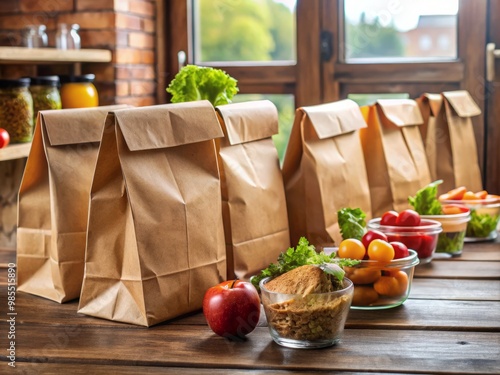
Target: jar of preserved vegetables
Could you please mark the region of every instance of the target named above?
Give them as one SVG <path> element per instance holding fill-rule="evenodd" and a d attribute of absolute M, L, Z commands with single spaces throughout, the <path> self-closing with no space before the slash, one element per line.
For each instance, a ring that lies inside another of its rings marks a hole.
<path fill-rule="evenodd" d="M 0 79 L 0 128 L 4 128 L 9 133 L 10 137 L 11 143 L 29 142 L 32 138 L 33 132 L 33 103 L 31 94 L 28 88 L 30 84 L 30 78 L 23 78 L 14 80 L 8 79 Z"/>
<path fill-rule="evenodd" d="M 98 94 L 93 82 L 95 79 L 95 74 L 85 74 L 87 75 L 73 76 L 60 76 L 61 86 L 61 92 L 62 108 L 72 108 L 95 107 L 99 105 Z"/>
<path fill-rule="evenodd" d="M 30 87 L 29 89 L 32 95 L 33 103 L 34 120 L 36 123 L 36 119 L 38 111 L 43 110 L 62 109 L 61 99 L 58 87 L 59 85 L 59 76 L 41 76 L 39 77 L 32 77 Z"/>

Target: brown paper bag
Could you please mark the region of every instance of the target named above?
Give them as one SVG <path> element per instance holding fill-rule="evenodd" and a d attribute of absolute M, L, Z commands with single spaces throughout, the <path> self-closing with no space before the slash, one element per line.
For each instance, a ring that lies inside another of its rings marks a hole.
<path fill-rule="evenodd" d="M 360 131 L 369 182 L 373 217 L 381 216 L 386 210 L 394 210 L 399 211 L 409 208 L 408 197 L 431 182 L 431 178 L 424 146 L 419 128 L 423 121 L 421 114 L 415 101 L 408 99 L 387 99 L 378 101 L 374 105 L 361 108 L 367 122 L 368 127 Z"/>
<path fill-rule="evenodd" d="M 473 100 L 468 92 L 464 90 L 445 92 L 441 94 L 424 94 L 418 101 L 424 117 L 429 116 L 427 123 L 425 136 L 426 150 L 433 179 L 442 179 L 444 183 L 439 186 L 440 194 L 459 186 L 466 186 L 469 190 L 476 191 L 482 190 L 482 181 L 478 158 L 474 132 L 471 117 L 481 114 L 481 110 Z"/>
<path fill-rule="evenodd" d="M 342 101 L 297 109 L 291 134 L 283 165 L 283 171 L 292 244 L 296 244 L 301 236 L 306 236 L 312 244 L 319 245 L 334 242 L 338 245 L 341 239 L 336 212 L 343 207 L 361 208 L 370 218 L 371 208 L 367 175 L 358 130 L 367 126 L 357 104 L 351 100 Z"/>
<path fill-rule="evenodd" d="M 276 260 L 279 254 L 290 247 L 290 241 L 283 180 L 277 152 L 271 137 L 278 132 L 278 115 L 276 107 L 268 100 L 224 105 L 216 108 L 221 122 L 225 137 L 219 140 L 219 162 L 221 177 L 223 212 L 228 270 L 228 278 L 237 278 L 245 280 L 258 273 Z"/>
<path fill-rule="evenodd" d="M 61 303 L 79 297 L 83 276 L 85 243 L 88 213 L 89 194 L 106 114 L 110 110 L 127 106 L 106 106 L 93 108 L 43 111 L 39 114 L 30 152 L 19 192 L 17 244 L 18 290 L 44 297 Z"/>
<path fill-rule="evenodd" d="M 226 263 L 221 205 L 220 183 L 214 139 L 223 135 L 213 107 L 207 100 L 187 103 L 161 105 L 115 111 L 107 117 L 91 191 L 85 271 L 79 307 L 79 313 L 112 320 L 148 326 L 200 309 L 206 289 L 226 279 Z"/>

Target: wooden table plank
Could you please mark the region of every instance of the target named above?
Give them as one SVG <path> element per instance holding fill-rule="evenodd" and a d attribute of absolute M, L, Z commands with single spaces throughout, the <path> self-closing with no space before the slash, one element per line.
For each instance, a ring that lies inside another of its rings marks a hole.
<path fill-rule="evenodd" d="M 68 326 L 50 330 L 44 326 L 33 324 L 21 324 L 17 327 L 16 336 L 24 339 L 17 351 L 18 361 L 61 362 L 76 362 L 84 364 L 96 364 L 138 366 L 154 365 L 159 366 L 202 367 L 209 368 L 275 370 L 302 370 L 408 372 L 419 370 L 420 372 L 438 374 L 442 373 L 497 374 L 500 367 L 500 344 L 497 333 L 430 331 L 346 329 L 341 344 L 327 349 L 309 350 L 298 350 L 280 347 L 272 341 L 267 328 L 259 327 L 249 335 L 247 340 L 239 342 L 230 341 L 215 335 L 207 327 L 166 325 L 135 331 L 131 334 L 130 330 L 105 327 L 90 327 Z"/>
<path fill-rule="evenodd" d="M 16 261 L 16 254 L 15 249 L 0 248 L 0 270 L 7 267 L 9 263 L 15 263 Z"/>
<path fill-rule="evenodd" d="M 433 261 L 427 264 L 419 265 L 416 267 L 414 277 L 434 278 L 465 279 L 500 280 L 500 263 L 496 262 L 480 261 Z"/>
<path fill-rule="evenodd" d="M 354 328 L 381 328 L 400 327 L 406 329 L 417 329 L 421 327 L 428 329 L 450 329 L 468 331 L 472 330 L 483 331 L 500 331 L 500 301 L 475 301 L 427 299 L 409 299 L 400 307 L 391 309 L 363 311 L 351 309 L 345 327 Z M 130 330 L 143 330 L 146 328 L 137 326 L 90 317 L 77 313 L 78 303 L 74 301 L 63 305 L 41 298 L 23 293 L 18 293 L 16 301 L 17 322 L 25 324 L 35 323 L 52 327 L 72 325 L 83 327 L 106 327 Z M 200 325 L 207 326 L 203 313 L 199 312 L 164 323 L 163 325 Z M 6 294 L 2 293 L 0 300 L 0 306 L 7 306 Z M 264 314 L 261 325 L 265 325 Z M 0 326 L 4 323 L 0 322 Z"/>
<path fill-rule="evenodd" d="M 500 280 L 473 280 L 449 279 L 414 278 L 411 286 L 410 298 L 427 299 L 457 300 L 482 301 L 500 301 Z"/>
<path fill-rule="evenodd" d="M 112 374 L 129 375 L 145 374 L 150 375 L 186 375 L 190 374 L 211 375 L 245 375 L 249 374 L 274 375 L 289 374 L 288 370 L 265 370 L 243 369 L 233 369 L 211 368 L 212 369 L 177 367 L 141 366 L 127 366 L 105 365 L 54 363 L 18 362 L 15 367 L 24 374 L 30 374 L 59 375 L 63 374 L 80 375 L 108 375 Z M 361 374 L 358 372 L 347 372 L 344 371 L 335 373 L 339 375 L 350 375 Z M 393 373 L 371 372 L 370 375 L 398 375 Z M 325 374 L 325 371 L 308 371 L 307 374 Z"/>

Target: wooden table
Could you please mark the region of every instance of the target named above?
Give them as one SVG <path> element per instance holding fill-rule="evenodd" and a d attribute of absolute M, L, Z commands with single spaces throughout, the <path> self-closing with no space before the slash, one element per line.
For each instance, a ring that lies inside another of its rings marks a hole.
<path fill-rule="evenodd" d="M 62 305 L 20 292 L 16 296 L 16 370 L 24 374 L 281 374 L 292 372 L 327 373 L 336 371 L 345 374 L 368 372 L 383 374 L 393 373 L 470 374 L 500 374 L 500 242 L 467 244 L 461 257 L 444 260 L 433 260 L 430 264 L 417 267 L 410 298 L 400 307 L 386 310 L 372 311 L 351 310 L 341 344 L 329 348 L 313 350 L 285 349 L 272 342 L 266 326 L 259 326 L 242 342 L 229 341 L 212 333 L 200 312 L 150 328 L 144 328 L 87 317 L 77 313 L 77 301 Z M 0 348 L 2 352 L 0 374 L 11 374 L 5 355 L 8 348 L 6 338 L 9 327 L 7 312 L 6 265 L 16 260 L 12 251 L 0 250 L 1 285 L 0 312 Z"/>

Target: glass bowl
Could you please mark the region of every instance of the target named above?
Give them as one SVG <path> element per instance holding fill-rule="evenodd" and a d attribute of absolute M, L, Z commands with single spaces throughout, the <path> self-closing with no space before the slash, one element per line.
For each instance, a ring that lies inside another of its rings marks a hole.
<path fill-rule="evenodd" d="M 421 219 L 421 222 L 419 226 L 389 226 L 380 224 L 380 218 L 374 218 L 369 221 L 367 225 L 367 229 L 378 230 L 384 233 L 388 238 L 389 242 L 397 241 L 405 244 L 408 248 L 416 251 L 421 264 L 429 263 L 431 261 L 436 249 L 438 239 L 438 235 L 442 232 L 442 225 L 438 221 L 426 219 Z"/>
<path fill-rule="evenodd" d="M 351 304 L 354 288 L 351 280 L 344 278 L 343 283 L 344 288 L 334 292 L 303 295 L 299 294 L 287 294 L 270 291 L 264 286 L 272 278 L 266 278 L 260 281 L 261 298 L 268 324 L 270 335 L 277 344 L 292 348 L 317 348 L 330 346 L 339 342 L 343 333 L 345 323 Z"/>
<path fill-rule="evenodd" d="M 389 262 L 382 262 L 374 260 L 363 260 L 357 265 L 353 267 L 344 267 L 347 276 L 354 284 L 354 293 L 351 308 L 367 310 L 384 309 L 395 307 L 404 303 L 409 295 L 414 273 L 415 266 L 419 264 L 417 252 L 409 249 L 410 255 L 407 257 L 393 260 Z"/>
<path fill-rule="evenodd" d="M 441 223 L 443 231 L 439 234 L 436 249 L 436 253 L 449 256 L 457 256 L 462 253 L 467 225 L 471 218 L 470 211 L 467 207 L 463 206 L 445 204 L 442 208 L 446 211 L 452 209 L 452 207 L 456 209 L 457 213 L 437 215 L 421 215 L 421 218 L 429 219 L 437 221 Z"/>
<path fill-rule="evenodd" d="M 490 198 L 479 200 L 443 200 L 442 204 L 456 204 L 464 206 L 470 209 L 470 220 L 467 226 L 465 237 L 465 242 L 472 242 L 490 240 L 494 240 L 498 235 L 498 227 L 500 220 L 500 196 L 493 196 Z"/>

